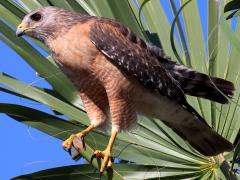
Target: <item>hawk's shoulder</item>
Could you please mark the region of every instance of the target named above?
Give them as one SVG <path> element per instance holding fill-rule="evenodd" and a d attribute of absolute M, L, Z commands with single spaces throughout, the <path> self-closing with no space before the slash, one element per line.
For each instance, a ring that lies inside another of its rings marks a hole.
<path fill-rule="evenodd" d="M 171 99 L 174 99 L 180 101 L 182 100 L 185 101 L 185 97 L 183 92 L 178 84 L 170 74 L 160 63 L 157 58 L 155 58 L 149 50 L 146 43 L 140 38 L 135 35 L 130 29 L 115 21 L 110 19 L 102 18 L 96 18 L 94 23 L 90 26 L 90 39 L 95 45 L 104 55 L 108 57 L 108 60 L 125 72 L 128 75 L 133 77 L 141 84 L 151 90 L 162 95 L 166 96 Z"/>

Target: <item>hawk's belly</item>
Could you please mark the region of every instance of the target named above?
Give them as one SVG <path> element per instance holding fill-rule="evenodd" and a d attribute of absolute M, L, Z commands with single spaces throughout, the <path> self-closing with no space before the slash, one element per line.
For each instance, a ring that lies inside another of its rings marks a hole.
<path fill-rule="evenodd" d="M 137 113 L 143 115 L 147 117 L 153 118 L 157 118 L 164 121 L 168 122 L 172 122 L 176 121 L 184 116 L 188 115 L 187 114 L 184 108 L 179 104 L 175 101 L 168 98 L 166 96 L 156 95 L 150 92 L 144 92 L 146 93 L 142 93 L 139 97 L 136 98 Z"/>

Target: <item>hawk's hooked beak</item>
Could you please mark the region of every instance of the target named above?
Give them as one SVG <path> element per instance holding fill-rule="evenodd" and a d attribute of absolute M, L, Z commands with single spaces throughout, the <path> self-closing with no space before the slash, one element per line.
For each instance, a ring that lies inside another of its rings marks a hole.
<path fill-rule="evenodd" d="M 22 37 L 20 36 L 24 35 L 24 31 L 28 28 L 25 27 L 23 23 L 22 23 L 18 25 L 16 32 L 16 37 Z"/>
<path fill-rule="evenodd" d="M 17 28 L 16 33 L 16 37 L 20 37 L 25 34 L 25 32 L 31 29 L 35 29 L 35 27 L 28 27 L 23 23 L 19 24 L 19 26 Z"/>

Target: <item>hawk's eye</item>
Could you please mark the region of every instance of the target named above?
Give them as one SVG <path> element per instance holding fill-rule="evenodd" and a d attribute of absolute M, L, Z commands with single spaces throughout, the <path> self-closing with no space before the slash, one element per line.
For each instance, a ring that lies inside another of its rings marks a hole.
<path fill-rule="evenodd" d="M 38 13 L 36 13 L 30 16 L 31 20 L 36 21 L 38 21 L 42 18 L 40 14 Z"/>

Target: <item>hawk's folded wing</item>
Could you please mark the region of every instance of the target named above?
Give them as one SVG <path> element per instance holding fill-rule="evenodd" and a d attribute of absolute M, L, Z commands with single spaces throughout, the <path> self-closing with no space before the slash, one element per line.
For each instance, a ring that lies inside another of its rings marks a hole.
<path fill-rule="evenodd" d="M 92 26 L 90 32 L 90 39 L 101 52 L 107 56 L 110 61 L 116 65 L 128 75 L 133 77 L 143 85 L 151 90 L 152 90 L 170 98 L 179 101 L 185 101 L 185 97 L 183 92 L 177 83 L 167 70 L 163 68 L 159 62 L 155 57 L 151 55 L 144 41 L 136 36 L 127 28 L 118 23 L 108 19 L 98 19 Z"/>
<path fill-rule="evenodd" d="M 136 37 L 131 31 L 118 23 L 108 19 L 98 18 L 92 25 L 90 29 L 90 39 L 100 51 L 108 57 L 107 59 L 114 64 L 129 76 L 132 76 L 144 86 L 153 91 L 167 97 L 175 102 L 183 108 L 178 113 L 179 117 L 176 121 L 162 120 L 165 123 L 200 152 L 205 155 L 210 156 L 216 155 L 227 150 L 228 151 L 232 150 L 233 148 L 232 144 L 220 136 L 214 130 L 208 126 L 206 122 L 187 102 L 184 94 L 178 83 L 165 68 L 161 65 L 159 61 L 140 38 Z"/>

